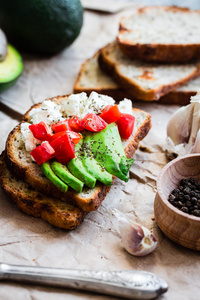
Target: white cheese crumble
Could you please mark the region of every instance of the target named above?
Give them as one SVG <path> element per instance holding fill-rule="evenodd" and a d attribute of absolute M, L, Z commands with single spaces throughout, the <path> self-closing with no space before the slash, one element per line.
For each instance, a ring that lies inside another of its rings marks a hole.
<path fill-rule="evenodd" d="M 109 105 L 113 105 L 115 102 L 113 98 L 108 96 L 99 94 L 95 92 L 92 92 L 88 98 L 86 93 L 83 92 L 79 94 L 73 94 L 68 97 L 69 98 L 60 105 L 62 105 L 63 113 L 67 116 L 77 115 L 78 117 L 83 118 L 88 113 L 99 113 L 105 106 Z"/>
<path fill-rule="evenodd" d="M 30 123 L 22 123 L 21 128 L 22 138 L 25 144 L 26 151 L 32 151 L 37 145 L 42 144 L 40 140 L 35 139 L 32 133 L 29 128 L 29 124 L 36 124 L 42 121 L 46 122 L 49 126 L 53 122 L 57 123 L 58 122 L 65 119 L 67 117 L 74 115 L 76 115 L 82 119 L 88 113 L 93 113 L 97 114 L 108 105 L 114 105 L 115 101 L 112 97 L 104 95 L 99 94 L 93 91 L 88 98 L 87 94 L 83 91 L 82 93 L 70 95 L 67 99 L 62 101 L 61 105 L 55 103 L 50 100 L 46 100 L 42 102 L 41 106 L 37 108 L 33 108 L 29 113 Z M 132 114 L 132 104 L 131 100 L 125 99 L 118 104 L 120 112 L 125 113 Z"/>
<path fill-rule="evenodd" d="M 30 123 L 26 122 L 21 124 L 21 128 L 22 140 L 24 141 L 25 145 L 25 149 L 28 151 L 32 151 L 37 145 L 41 144 L 41 141 L 35 138 L 34 137 L 32 133 L 29 128 Z"/>
<path fill-rule="evenodd" d="M 119 102 L 118 107 L 121 113 L 132 114 L 132 101 L 128 99 L 125 98 L 125 99 Z"/>
<path fill-rule="evenodd" d="M 55 123 L 61 120 L 65 120 L 64 119 L 62 116 L 61 107 L 62 106 L 55 103 L 50 100 L 46 100 L 42 102 L 41 107 L 37 108 L 34 108 L 29 112 L 30 122 L 36 124 L 42 121 L 46 122 L 49 126 L 52 122 L 56 122 Z"/>

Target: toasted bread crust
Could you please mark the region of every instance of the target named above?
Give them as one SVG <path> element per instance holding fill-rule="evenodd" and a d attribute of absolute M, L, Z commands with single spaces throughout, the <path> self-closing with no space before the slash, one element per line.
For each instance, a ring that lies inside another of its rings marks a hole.
<path fill-rule="evenodd" d="M 83 220 L 87 213 L 80 209 L 60 200 L 57 198 L 53 198 L 49 196 L 46 196 L 33 189 L 30 185 L 20 180 L 15 178 L 12 172 L 8 169 L 6 164 L 4 160 L 4 152 L 0 157 L 0 183 L 4 191 L 7 195 L 17 206 L 20 210 L 27 214 L 41 219 L 57 227 L 69 230 L 75 229 Z"/>
<path fill-rule="evenodd" d="M 9 169 L 14 173 L 16 177 L 28 183 L 36 190 L 53 197 L 58 198 L 71 204 L 79 207 L 85 211 L 92 211 L 98 208 L 110 189 L 108 186 L 98 183 L 93 190 L 86 188 L 85 187 L 83 193 L 78 194 L 69 188 L 66 194 L 55 187 L 51 181 L 44 176 L 38 164 L 31 160 L 30 154 L 28 156 L 21 138 L 20 124 L 13 129 L 9 135 L 6 143 L 5 158 L 6 163 Z M 135 129 L 131 138 L 126 142 L 125 151 L 128 157 L 132 157 L 138 147 L 139 143 L 147 134 L 151 127 L 151 119 L 150 115 L 143 111 L 137 109 L 133 109 L 136 115 L 136 122 Z M 58 102 L 63 100 L 63 96 L 59 96 L 50 100 Z M 23 122 L 29 120 L 29 111 L 24 115 Z M 31 107 L 33 108 L 39 107 L 40 103 Z M 137 116 L 142 119 L 137 121 Z"/>
<path fill-rule="evenodd" d="M 79 75 L 74 86 L 74 93 L 86 92 L 88 96 L 93 91 L 113 97 L 115 100 L 119 101 L 127 98 L 135 102 L 140 102 L 144 100 L 141 100 L 129 95 L 128 92 L 120 87 L 111 80 L 108 83 L 107 79 L 109 75 L 102 70 L 102 72 L 99 71 L 100 67 L 98 63 L 100 52 L 102 50 L 98 50 L 90 59 L 88 59 L 83 63 L 79 72 Z M 157 103 L 162 104 L 187 105 L 190 101 L 190 97 L 195 95 L 197 90 L 198 85 L 192 80 L 190 86 L 185 90 L 174 90 L 167 94 L 161 97 Z M 98 75 L 98 84 L 95 86 L 96 78 Z M 93 71 L 92 83 L 91 82 L 91 75 L 92 71 Z M 91 65 L 91 59 L 93 62 L 93 67 Z M 91 68 L 93 68 L 93 70 L 91 71 Z M 96 72 L 94 69 L 96 67 Z"/>
<path fill-rule="evenodd" d="M 181 79 L 175 82 L 170 83 L 165 85 L 161 85 L 157 88 L 151 89 L 144 89 L 130 78 L 122 74 L 119 67 L 118 62 L 113 61 L 109 56 L 109 52 L 113 50 L 117 49 L 117 45 L 114 43 L 110 43 L 102 49 L 99 56 L 99 64 L 103 71 L 107 72 L 110 75 L 115 79 L 117 83 L 133 97 L 139 99 L 146 101 L 150 101 L 159 100 L 163 96 L 183 85 L 189 81 L 199 76 L 200 74 L 200 65 L 198 64 L 193 72 Z"/>
<path fill-rule="evenodd" d="M 194 59 L 200 59 L 200 43 L 186 44 L 173 44 L 167 43 L 169 44 L 155 43 L 140 43 L 139 41 L 135 42 L 128 39 L 124 39 L 123 36 L 131 30 L 126 28 L 123 23 L 123 18 L 119 25 L 119 32 L 117 38 L 120 48 L 125 54 L 131 58 L 142 60 L 150 62 L 175 63 L 186 63 Z M 179 12 L 188 14 L 188 21 L 194 13 L 199 13 L 200 16 L 200 11 L 192 11 L 187 8 L 183 8 L 175 6 L 170 6 L 168 7 L 160 7 L 160 9 L 168 12 L 173 13 Z M 138 14 L 142 14 L 145 13 L 146 9 L 150 10 L 150 7 L 143 7 L 138 10 Z M 156 8 L 155 6 L 151 8 L 152 9 Z"/>

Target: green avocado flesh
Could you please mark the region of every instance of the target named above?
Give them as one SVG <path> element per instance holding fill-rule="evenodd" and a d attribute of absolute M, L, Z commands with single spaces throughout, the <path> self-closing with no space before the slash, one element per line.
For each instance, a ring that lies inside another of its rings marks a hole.
<path fill-rule="evenodd" d="M 128 159 L 126 158 L 124 150 L 119 133 L 117 125 L 115 123 L 111 123 L 103 130 L 97 133 L 90 133 L 85 137 L 84 144 L 84 148 L 91 152 L 96 161 L 100 163 L 105 168 L 107 172 L 127 182 L 129 178 L 127 174 L 133 162 L 133 159 Z"/>
<path fill-rule="evenodd" d="M 1 62 L 0 63 L 0 92 L 1 92 L 11 87 L 15 83 L 22 72 L 23 70 L 23 64 L 22 59 L 20 55 L 15 48 L 10 45 L 8 45 L 8 49 L 6 59 Z"/>
<path fill-rule="evenodd" d="M 75 146 L 76 156 L 75 158 L 70 160 L 67 164 L 67 166 L 71 173 L 81 181 L 87 186 L 90 188 L 94 188 L 96 183 L 96 178 L 94 177 L 86 171 L 86 169 L 83 164 L 78 154 L 81 147 L 81 142 L 84 140 L 82 140 L 77 144 Z"/>
<path fill-rule="evenodd" d="M 78 193 L 82 192 L 84 184 L 90 188 L 94 188 L 97 180 L 111 187 L 113 176 L 115 176 L 126 182 L 127 182 L 129 178 L 128 173 L 130 168 L 133 163 L 134 159 L 127 159 L 124 150 L 117 126 L 115 123 L 111 123 L 103 130 L 97 133 L 89 132 L 84 132 L 85 135 L 75 147 L 76 157 L 68 162 L 66 166 L 56 161 L 50 164 L 49 162 L 41 165 L 41 168 L 44 173 L 52 182 L 56 186 L 63 191 L 69 186 Z"/>
<path fill-rule="evenodd" d="M 41 169 L 45 175 L 57 188 L 63 192 L 67 192 L 68 188 L 68 186 L 61 180 L 56 175 L 51 168 L 50 163 L 48 162 L 43 163 L 40 167 L 41 167 Z"/>
<path fill-rule="evenodd" d="M 51 166 L 52 169 L 56 175 L 78 193 L 82 192 L 83 186 L 84 185 L 82 181 L 81 181 L 70 173 L 70 172 L 65 165 L 63 165 L 60 163 L 56 161 L 52 163 Z"/>

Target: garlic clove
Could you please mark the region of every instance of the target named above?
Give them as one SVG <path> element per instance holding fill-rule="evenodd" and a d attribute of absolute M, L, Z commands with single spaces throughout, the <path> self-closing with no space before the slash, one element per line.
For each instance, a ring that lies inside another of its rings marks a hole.
<path fill-rule="evenodd" d="M 114 215 L 118 222 L 118 229 L 120 236 L 121 236 L 124 247 L 129 253 L 135 256 L 144 256 L 150 253 L 156 248 L 157 244 L 156 240 L 152 233 L 145 227 L 131 220 L 124 214 L 116 209 L 112 209 L 111 211 L 111 215 Z"/>
<path fill-rule="evenodd" d="M 195 142 L 192 148 L 191 153 L 200 153 L 200 129 L 199 129 L 196 136 Z"/>
<path fill-rule="evenodd" d="M 171 139 L 174 143 L 176 145 L 189 142 L 188 141 L 190 136 L 192 125 L 193 112 L 195 103 L 191 103 L 191 104 L 182 107 L 177 110 L 172 116 L 168 123 L 167 128 L 167 136 L 171 138 Z"/>
<path fill-rule="evenodd" d="M 193 145 L 194 145 L 196 139 L 197 133 L 200 127 L 200 102 L 193 102 L 192 105 L 194 105 L 193 115 L 192 120 L 192 124 L 190 136 L 188 143 L 188 144 Z"/>

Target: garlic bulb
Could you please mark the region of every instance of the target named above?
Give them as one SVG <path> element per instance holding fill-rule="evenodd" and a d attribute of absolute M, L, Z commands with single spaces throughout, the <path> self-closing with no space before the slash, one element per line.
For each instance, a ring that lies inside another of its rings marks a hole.
<path fill-rule="evenodd" d="M 126 250 L 131 254 L 135 256 L 144 256 L 150 253 L 156 248 L 157 244 L 156 240 L 152 234 L 148 229 L 141 225 L 132 221 L 125 215 L 121 212 L 116 209 L 112 209 L 110 214 L 115 216 L 118 222 L 118 227 L 119 233 L 122 239 L 122 242 Z"/>
<path fill-rule="evenodd" d="M 167 129 L 167 136 L 171 138 L 171 139 L 174 143 L 176 145 L 183 143 L 187 143 L 188 142 L 191 131 L 192 123 L 192 118 L 194 106 L 194 104 L 189 104 L 188 106 L 182 107 L 175 112 L 172 116 L 168 124 Z"/>
<path fill-rule="evenodd" d="M 200 153 L 200 131 L 199 133 L 200 127 L 200 88 L 196 95 L 192 97 L 189 105 L 181 107 L 174 113 L 169 121 L 167 128 L 167 144 L 163 148 L 168 154 L 173 152 L 179 155 L 183 155 L 193 153 Z"/>

